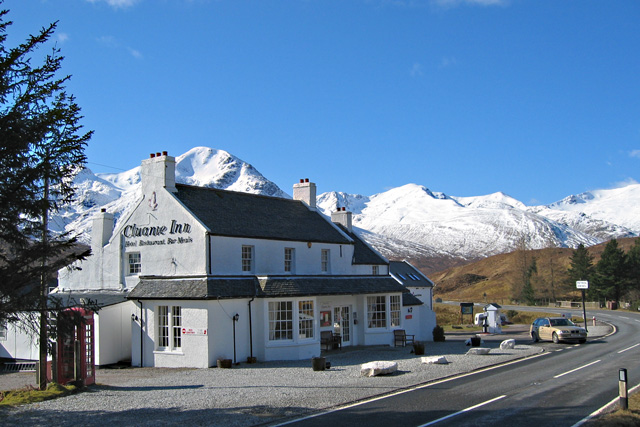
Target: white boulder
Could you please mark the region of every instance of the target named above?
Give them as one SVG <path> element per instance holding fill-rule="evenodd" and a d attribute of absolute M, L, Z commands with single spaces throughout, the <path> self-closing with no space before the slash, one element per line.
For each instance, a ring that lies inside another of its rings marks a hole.
<path fill-rule="evenodd" d="M 361 376 L 365 376 L 369 377 L 373 376 L 390 374 L 397 371 L 398 366 L 397 362 L 387 361 L 375 361 L 373 362 L 369 362 L 361 365 Z"/>
<path fill-rule="evenodd" d="M 470 348 L 466 354 L 469 355 L 488 355 L 491 349 L 490 348 L 476 347 L 472 347 L 474 348 Z"/>
<path fill-rule="evenodd" d="M 421 359 L 421 363 L 424 364 L 447 364 L 449 363 L 446 358 L 445 356 L 432 356 L 430 357 L 422 357 Z"/>
<path fill-rule="evenodd" d="M 514 349 L 515 347 L 515 339 L 509 339 L 501 342 L 500 347 L 500 349 Z"/>

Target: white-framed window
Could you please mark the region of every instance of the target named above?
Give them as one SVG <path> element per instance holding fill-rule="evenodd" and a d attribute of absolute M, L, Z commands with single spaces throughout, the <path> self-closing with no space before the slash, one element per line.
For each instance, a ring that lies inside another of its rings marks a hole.
<path fill-rule="evenodd" d="M 253 270 L 254 246 L 244 245 L 242 247 L 242 272 L 252 272 Z"/>
<path fill-rule="evenodd" d="M 293 301 L 270 301 L 268 304 L 269 326 L 269 341 L 293 340 Z"/>
<path fill-rule="evenodd" d="M 299 339 L 309 339 L 314 337 L 314 322 L 315 318 L 314 305 L 314 300 L 302 300 L 298 302 L 298 309 Z"/>
<path fill-rule="evenodd" d="M 330 270 L 330 250 L 328 249 L 322 249 L 321 252 L 321 271 L 324 272 L 329 272 Z"/>
<path fill-rule="evenodd" d="M 5 322 L 0 322 L 0 341 L 6 341 L 7 337 L 7 323 Z"/>
<path fill-rule="evenodd" d="M 141 273 L 141 254 L 138 252 L 132 252 L 128 254 L 128 270 L 127 268 L 128 275 L 135 275 Z"/>
<path fill-rule="evenodd" d="M 181 306 L 157 306 L 157 328 L 158 332 L 157 345 L 158 350 L 173 351 L 182 349 L 181 333 L 182 331 L 182 323 Z"/>
<path fill-rule="evenodd" d="M 293 273 L 294 272 L 295 260 L 295 249 L 293 248 L 284 248 L 284 271 L 287 272 Z"/>
<path fill-rule="evenodd" d="M 377 328 L 387 328 L 386 303 L 386 298 L 383 294 L 378 296 L 367 296 L 367 314 L 368 328 L 372 329 Z"/>
<path fill-rule="evenodd" d="M 372 275 L 379 275 L 379 266 L 377 265 L 373 265 L 372 268 Z"/>
<path fill-rule="evenodd" d="M 390 301 L 390 315 L 391 327 L 400 327 L 401 305 L 401 295 L 391 295 L 389 299 Z"/>

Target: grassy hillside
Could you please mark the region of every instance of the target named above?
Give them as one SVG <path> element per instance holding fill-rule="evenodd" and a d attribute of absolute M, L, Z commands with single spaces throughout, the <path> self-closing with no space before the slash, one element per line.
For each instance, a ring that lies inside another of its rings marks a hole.
<path fill-rule="evenodd" d="M 450 268 L 439 272 L 428 274 L 436 285 L 434 289 L 434 295 L 445 300 L 488 302 L 509 303 L 512 299 L 512 287 L 521 278 L 523 265 L 530 261 L 532 257 L 536 257 L 537 274 L 533 276 L 532 282 L 536 293 L 536 298 L 543 300 L 578 299 L 580 294 L 575 288 L 575 283 L 568 283 L 567 272 L 573 250 L 566 248 L 550 248 L 538 250 L 518 251 L 489 257 L 469 264 Z M 588 248 L 589 253 L 594 257 L 594 265 L 599 259 L 604 249 L 605 243 Z M 633 245 L 636 238 L 618 239 L 619 247 L 626 252 Z"/>

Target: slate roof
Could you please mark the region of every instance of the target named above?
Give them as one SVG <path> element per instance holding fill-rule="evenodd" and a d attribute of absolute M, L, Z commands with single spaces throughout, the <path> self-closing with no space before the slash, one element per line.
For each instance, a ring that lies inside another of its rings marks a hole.
<path fill-rule="evenodd" d="M 331 295 L 344 295 L 386 293 L 409 293 L 406 289 L 391 277 L 387 276 L 348 276 L 310 277 L 303 276 L 291 277 L 271 277 L 267 278 L 249 277 L 213 277 L 183 278 L 179 279 L 147 276 L 141 278 L 139 283 L 129 294 L 128 299 L 216 299 L 243 298 L 255 296 L 261 298 Z"/>
<path fill-rule="evenodd" d="M 361 238 L 356 233 L 347 231 L 347 228 L 339 224 L 337 224 L 342 230 L 345 233 L 354 241 L 354 255 L 353 264 L 362 265 L 385 265 L 389 263 L 388 261 L 374 250 Z"/>
<path fill-rule="evenodd" d="M 402 294 L 402 305 L 404 306 L 408 306 L 423 305 L 423 302 L 418 298 L 409 292 L 406 292 Z"/>
<path fill-rule="evenodd" d="M 341 233 L 319 213 L 310 209 L 301 201 L 223 190 L 177 184 L 177 198 L 198 218 L 207 226 L 213 235 L 264 239 L 345 244 L 353 243 Z"/>
<path fill-rule="evenodd" d="M 405 286 L 412 287 L 433 287 L 434 283 L 416 268 L 406 261 L 390 261 L 389 265 L 390 273 Z"/>

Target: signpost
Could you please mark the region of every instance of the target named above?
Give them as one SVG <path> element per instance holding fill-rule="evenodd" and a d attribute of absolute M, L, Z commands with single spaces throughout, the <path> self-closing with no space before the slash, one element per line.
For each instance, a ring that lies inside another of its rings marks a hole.
<path fill-rule="evenodd" d="M 576 281 L 576 287 L 577 289 L 581 289 L 582 293 L 583 318 L 584 319 L 585 331 L 587 331 L 588 333 L 587 324 L 586 310 L 585 303 L 585 289 L 588 289 L 589 285 L 589 282 L 585 280 L 578 280 L 580 281 Z"/>

